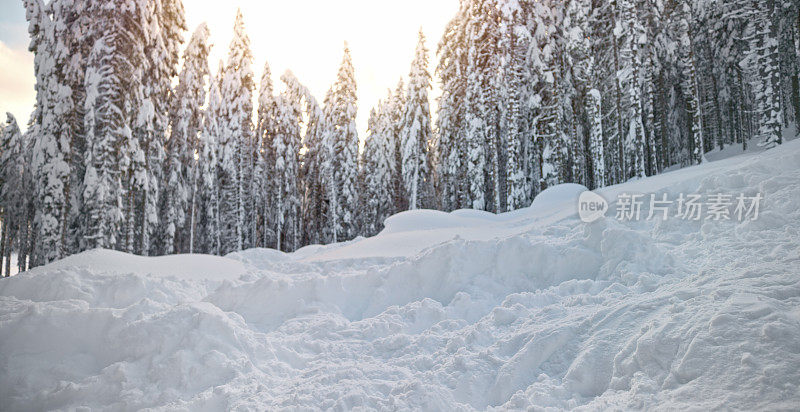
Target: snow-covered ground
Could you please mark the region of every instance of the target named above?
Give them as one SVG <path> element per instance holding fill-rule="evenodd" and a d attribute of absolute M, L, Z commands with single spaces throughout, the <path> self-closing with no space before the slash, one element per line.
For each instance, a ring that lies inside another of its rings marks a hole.
<path fill-rule="evenodd" d="M 764 194 L 759 219 L 752 221 L 616 220 L 612 211 L 592 225 L 578 221 L 575 202 L 582 187 L 562 186 L 544 193 L 530 208 L 498 216 L 474 211 L 402 213 L 387 220 L 387 229 L 377 237 L 333 245 L 308 247 L 290 255 L 268 250 L 249 250 L 224 257 L 182 256 L 143 258 L 110 251 L 92 251 L 0 281 L 0 410 L 74 409 L 125 410 L 144 408 L 205 410 L 294 408 L 460 410 L 551 408 L 560 409 L 798 409 L 800 398 L 800 139 L 776 149 L 729 158 L 598 191 L 609 201 L 624 192 L 680 194 Z"/>

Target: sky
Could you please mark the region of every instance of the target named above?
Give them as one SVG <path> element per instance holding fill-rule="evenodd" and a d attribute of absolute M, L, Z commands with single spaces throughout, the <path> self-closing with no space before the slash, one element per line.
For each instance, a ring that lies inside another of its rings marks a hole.
<path fill-rule="evenodd" d="M 5 112 L 11 112 L 17 119 L 21 127 L 25 127 L 33 107 L 35 97 L 34 88 L 33 55 L 27 51 L 28 41 L 27 26 L 21 0 L 0 0 L 0 123 L 4 123 L 6 119 Z"/>
<path fill-rule="evenodd" d="M 204 21 L 209 25 L 213 47 L 210 62 L 212 73 L 216 73 L 219 60 L 226 60 L 237 7 L 242 10 L 253 53 L 256 81 L 260 80 L 265 61 L 269 63 L 274 84 L 281 91 L 280 76 L 288 69 L 321 101 L 330 85 L 334 82 L 342 59 L 344 43 L 348 43 L 353 60 L 358 89 L 358 127 L 363 139 L 370 109 L 386 96 L 388 89 L 394 89 L 401 76 L 407 78 L 421 27 L 426 37 L 426 45 L 429 50 L 431 74 L 436 64 L 435 50 L 446 24 L 457 12 L 459 0 L 224 0 L 183 0 L 189 30 L 184 34 L 187 42 L 196 27 Z M 33 55 L 27 51 L 28 39 L 24 12 L 21 0 L 0 0 L 0 113 L 12 112 L 23 127 L 28 120 L 34 101 Z M 431 93 L 431 105 L 435 107 L 438 85 Z"/>

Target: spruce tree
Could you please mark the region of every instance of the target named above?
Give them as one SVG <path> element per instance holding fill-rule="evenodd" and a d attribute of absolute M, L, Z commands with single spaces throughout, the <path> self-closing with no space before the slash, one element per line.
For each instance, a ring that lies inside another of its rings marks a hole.
<path fill-rule="evenodd" d="M 465 24 L 466 26 L 468 7 L 467 2 L 462 2 L 458 13 L 448 24 L 438 48 L 440 59 L 437 69 L 442 85 L 442 95 L 439 99 L 436 123 L 440 149 L 439 175 L 441 187 L 441 202 L 443 210 L 452 210 L 471 206 L 468 202 L 469 184 L 465 171 L 466 143 L 465 106 L 467 78 L 465 70 L 467 53 Z"/>
<path fill-rule="evenodd" d="M 228 60 L 225 67 L 221 85 L 222 107 L 221 111 L 222 123 L 220 133 L 219 175 L 221 238 L 221 253 L 225 254 L 234 251 L 242 250 L 244 244 L 247 197 L 250 193 L 244 190 L 249 188 L 252 175 L 252 159 L 254 137 L 252 121 L 253 106 L 252 97 L 255 88 L 252 69 L 252 56 L 249 39 L 245 31 L 241 11 L 237 11 L 234 27 L 234 35 L 230 45 Z"/>
<path fill-rule="evenodd" d="M 358 206 L 357 179 L 358 173 L 358 137 L 355 119 L 357 110 L 356 83 L 349 47 L 345 43 L 344 56 L 336 80 L 326 101 L 326 135 L 324 139 L 329 158 L 327 169 L 329 184 L 328 192 L 329 202 L 329 226 L 333 232 L 333 242 L 352 239 L 358 232 L 356 221 L 356 213 Z"/>
<path fill-rule="evenodd" d="M 2 236 L 0 240 L 0 267 L 2 275 L 8 277 L 10 273 L 12 249 L 20 250 L 21 245 L 19 236 L 23 225 L 27 225 L 26 216 L 26 189 L 24 185 L 25 159 L 25 149 L 23 137 L 16 120 L 12 114 L 7 113 L 7 121 L 0 131 L 0 210 L 2 222 Z"/>
<path fill-rule="evenodd" d="M 257 219 L 261 228 L 260 234 L 257 234 L 256 245 L 263 247 L 275 246 L 273 223 L 275 219 L 275 209 L 273 203 L 273 192 L 275 155 L 273 148 L 273 141 L 277 133 L 277 108 L 273 91 L 273 86 L 270 67 L 266 62 L 261 77 L 259 88 L 256 131 L 256 141 L 259 148 L 254 171 L 255 188 L 253 194 L 255 202 L 255 211 L 258 215 Z"/>
<path fill-rule="evenodd" d="M 378 110 L 372 109 L 368 125 L 369 134 L 365 142 L 361 164 L 364 186 L 361 215 L 364 223 L 362 229 L 364 235 L 369 236 L 377 234 L 383 227 L 383 221 L 394 212 L 393 181 L 396 166 L 395 159 L 395 146 L 392 140 L 393 128 L 391 121 L 390 103 L 392 96 L 391 92 L 386 101 L 378 103 Z"/>
<path fill-rule="evenodd" d="M 125 97 L 126 84 L 125 57 L 119 49 L 122 45 L 114 32 L 110 30 L 94 44 L 86 74 L 85 87 L 86 92 L 85 111 L 86 151 L 84 157 L 83 202 L 81 214 L 83 221 L 81 249 L 104 248 L 114 248 L 118 246 L 118 236 L 123 220 L 123 200 L 124 196 L 121 178 L 121 167 L 125 167 L 124 160 L 120 157 L 122 144 L 131 137 Z"/>
<path fill-rule="evenodd" d="M 298 247 L 299 233 L 300 200 L 298 187 L 300 144 L 300 122 L 301 118 L 300 103 L 291 93 L 282 93 L 276 100 L 276 133 L 272 143 L 272 148 L 275 158 L 275 163 L 272 169 L 272 178 L 273 198 L 275 213 L 274 223 L 276 238 L 276 249 L 292 251 Z"/>
<path fill-rule="evenodd" d="M 218 75 L 210 80 L 208 104 L 204 114 L 198 154 L 197 168 L 198 172 L 197 201 L 197 226 L 196 230 L 197 250 L 204 253 L 215 254 L 221 254 L 221 236 L 219 192 L 218 156 L 220 152 L 219 139 L 221 135 L 222 105 L 222 99 L 220 93 L 220 85 L 222 77 L 222 62 L 220 62 Z"/>
<path fill-rule="evenodd" d="M 195 154 L 199 147 L 198 138 L 202 128 L 203 116 L 202 108 L 206 101 L 206 85 L 210 74 L 207 61 L 210 50 L 208 27 L 202 23 L 195 31 L 184 52 L 183 65 L 173 99 L 173 105 L 170 116 L 171 134 L 167 144 L 167 169 L 163 188 L 161 214 L 162 218 L 162 231 L 163 253 L 167 254 L 193 251 L 193 241 L 194 220 L 196 205 L 196 167 Z"/>
<path fill-rule="evenodd" d="M 34 68 L 36 79 L 36 94 L 35 129 L 32 165 L 36 191 L 35 204 L 34 232 L 36 241 L 31 255 L 31 261 L 34 266 L 51 262 L 65 255 L 66 228 L 69 204 L 69 182 L 70 172 L 69 157 L 71 153 L 69 129 L 65 123 L 59 122 L 59 118 L 69 109 L 70 88 L 65 84 L 61 71 L 64 61 L 69 52 L 55 36 L 57 22 L 53 21 L 44 3 L 40 0 L 25 0 L 26 16 L 29 23 L 29 33 L 31 37 L 30 50 L 35 53 Z"/>
<path fill-rule="evenodd" d="M 401 129 L 402 171 L 405 195 L 410 209 L 433 207 L 434 203 L 432 164 L 432 135 L 428 91 L 431 87 L 431 77 L 427 70 L 428 58 L 424 34 L 420 31 L 418 44 L 409 76 L 409 83 Z"/>
<path fill-rule="evenodd" d="M 530 205 L 530 183 L 527 178 L 527 169 L 526 154 L 529 149 L 527 117 L 528 113 L 526 101 L 528 94 L 527 88 L 529 80 L 527 53 L 530 41 L 530 36 L 526 29 L 523 10 L 517 5 L 503 8 L 501 15 L 501 32 L 500 49 L 506 62 L 503 72 L 502 90 L 501 95 L 505 98 L 503 123 L 504 127 L 503 137 L 505 158 L 504 168 L 506 179 L 503 185 L 502 211 L 518 209 Z"/>

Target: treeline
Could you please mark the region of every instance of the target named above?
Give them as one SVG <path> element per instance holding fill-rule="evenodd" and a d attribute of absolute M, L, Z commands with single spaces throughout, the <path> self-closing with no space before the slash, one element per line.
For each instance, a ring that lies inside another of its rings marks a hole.
<path fill-rule="evenodd" d="M 658 173 L 668 166 L 701 163 L 705 152 L 734 144 L 746 145 L 751 136 L 767 147 L 782 143 L 782 130 L 795 123 L 800 107 L 798 88 L 798 60 L 800 56 L 798 2 L 777 0 L 463 0 L 457 16 L 450 21 L 439 47 L 439 72 L 444 93 L 439 102 L 436 153 L 439 160 L 436 176 L 443 210 L 469 207 L 501 212 L 525 206 L 546 186 L 564 182 L 576 182 L 594 188 Z"/>
<path fill-rule="evenodd" d="M 309 244 L 334 242 L 377 233 L 388 215 L 414 208 L 472 208 L 501 212 L 527 206 L 543 188 L 573 181 L 594 188 L 658 173 L 668 166 L 701 163 L 705 152 L 733 144 L 746 145 L 750 136 L 770 147 L 781 143 L 783 130 L 793 124 L 800 109 L 798 74 L 800 17 L 797 2 L 773 0 L 697 0 L 689 2 L 653 0 L 463 0 L 439 44 L 437 73 L 443 90 L 436 115 L 432 117 L 428 94 L 434 78 L 428 70 L 429 54 L 422 32 L 410 72 L 371 112 L 361 151 L 355 122 L 357 107 L 354 71 L 347 46 L 337 78 L 320 103 L 289 71 L 281 76 L 281 93 L 275 90 L 268 65 L 256 83 L 249 40 L 238 12 L 226 62 L 220 62 L 218 74 L 209 73 L 209 29 L 201 24 L 183 48 L 184 16 L 181 0 L 24 0 L 35 63 L 37 101 L 24 135 L 11 115 L 0 135 L 1 255 L 8 274 L 12 250 L 18 254 L 20 271 L 87 249 L 101 247 L 148 255 L 192 252 L 222 254 L 256 246 L 290 250 Z"/>

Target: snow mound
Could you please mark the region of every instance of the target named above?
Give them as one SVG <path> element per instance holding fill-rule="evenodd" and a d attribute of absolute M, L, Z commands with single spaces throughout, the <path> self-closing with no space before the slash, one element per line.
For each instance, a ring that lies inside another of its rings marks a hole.
<path fill-rule="evenodd" d="M 381 235 L 334 245 L 306 247 L 292 254 L 263 250 L 242 251 L 223 258 L 191 255 L 148 258 L 107 251 L 91 251 L 0 281 L 0 395 L 4 410 L 92 409 L 101 410 L 359 409 L 466 410 L 580 409 L 795 409 L 800 402 L 800 261 L 800 139 L 773 150 L 726 159 L 600 190 L 606 200 L 624 192 L 762 194 L 766 197 L 758 221 L 692 221 L 678 219 L 624 222 L 607 217 L 588 225 L 577 221 L 574 201 L 585 188 L 575 185 L 557 186 L 541 194 L 530 208 L 500 215 L 463 211 L 449 213 L 414 211 L 391 217 Z"/>
<path fill-rule="evenodd" d="M 49 265 L 49 269 L 66 269 L 66 268 L 87 270 L 97 273 L 115 274 L 138 273 L 162 277 L 175 277 L 183 279 L 204 280 L 202 279 L 215 280 L 236 279 L 247 271 L 246 266 L 238 261 L 224 257 L 197 254 L 191 255 L 174 255 L 155 257 L 144 257 L 111 250 L 93 250 L 71 256 Z"/>
<path fill-rule="evenodd" d="M 411 231 L 429 230 L 464 227 L 486 224 L 488 220 L 484 215 L 468 215 L 462 211 L 458 212 L 449 213 L 433 210 L 428 210 L 423 209 L 417 210 L 407 211 L 391 216 L 385 220 L 382 234 L 386 235 Z"/>
<path fill-rule="evenodd" d="M 588 190 L 585 186 L 579 184 L 567 183 L 553 186 L 544 190 L 535 197 L 531 205 L 532 209 L 542 210 L 565 204 L 572 206 L 576 205 L 580 194 Z"/>

